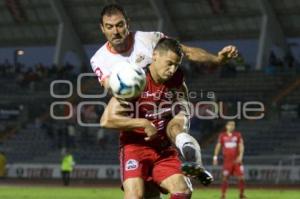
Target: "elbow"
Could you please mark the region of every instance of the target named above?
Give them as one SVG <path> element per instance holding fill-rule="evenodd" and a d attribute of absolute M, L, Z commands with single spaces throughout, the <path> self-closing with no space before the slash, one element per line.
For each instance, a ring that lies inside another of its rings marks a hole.
<path fill-rule="evenodd" d="M 100 127 L 105 128 L 110 128 L 110 124 L 109 126 L 110 123 L 109 120 L 105 118 L 101 118 L 100 123 Z"/>
<path fill-rule="evenodd" d="M 118 123 L 112 118 L 102 118 L 100 121 L 100 127 L 105 128 L 111 128 L 113 129 L 118 128 Z"/>
<path fill-rule="evenodd" d="M 107 128 L 107 123 L 101 120 L 100 123 L 100 127 L 103 128 Z"/>

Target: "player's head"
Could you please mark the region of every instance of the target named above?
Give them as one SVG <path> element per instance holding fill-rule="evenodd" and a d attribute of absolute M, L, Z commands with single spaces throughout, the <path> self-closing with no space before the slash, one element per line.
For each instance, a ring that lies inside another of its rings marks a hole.
<path fill-rule="evenodd" d="M 110 44 L 114 47 L 121 46 L 119 45 L 124 45 L 126 39 L 129 34 L 128 18 L 125 11 L 120 5 L 115 4 L 111 4 L 104 7 L 101 12 L 100 25 L 100 27 L 103 33 Z"/>
<path fill-rule="evenodd" d="M 158 77 L 159 77 L 161 81 L 166 81 L 172 77 L 174 75 L 178 68 L 181 63 L 183 55 L 183 51 L 181 46 L 179 42 L 177 40 L 169 38 L 163 38 L 158 41 L 158 42 L 153 52 L 153 67 L 154 67 Z"/>
<path fill-rule="evenodd" d="M 227 132 L 233 132 L 235 130 L 236 124 L 234 120 L 229 120 L 228 122 L 227 120 L 225 127 Z"/>

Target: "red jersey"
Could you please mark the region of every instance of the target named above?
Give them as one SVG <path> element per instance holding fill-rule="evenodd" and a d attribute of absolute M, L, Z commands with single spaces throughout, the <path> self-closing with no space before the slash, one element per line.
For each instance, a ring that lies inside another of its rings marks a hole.
<path fill-rule="evenodd" d="M 174 91 L 182 86 L 184 79 L 184 77 L 182 72 L 179 68 L 176 72 L 170 79 L 162 84 L 155 83 L 151 76 L 150 71 L 147 66 L 146 71 L 146 84 L 145 88 L 140 97 L 133 102 L 134 107 L 133 118 L 145 118 L 151 121 L 157 126 L 163 123 L 162 128 L 159 128 L 157 135 L 153 140 L 149 141 L 145 141 L 144 139 L 146 135 L 143 128 L 139 128 L 129 131 L 122 131 L 120 137 L 120 142 L 121 146 L 128 144 L 140 144 L 149 146 L 153 146 L 170 144 L 165 131 L 168 121 L 172 118 L 172 114 L 165 115 L 161 117 L 152 117 L 158 112 L 162 110 L 170 110 L 176 99 L 176 94 Z M 171 111 L 168 112 L 171 113 Z"/>
<path fill-rule="evenodd" d="M 226 132 L 222 132 L 219 136 L 219 140 L 218 138 L 219 143 L 221 143 L 222 147 L 224 161 L 233 161 L 238 157 L 239 153 L 239 145 L 243 140 L 241 135 L 240 132 L 236 131 L 235 131 L 230 135 L 229 136 Z"/>

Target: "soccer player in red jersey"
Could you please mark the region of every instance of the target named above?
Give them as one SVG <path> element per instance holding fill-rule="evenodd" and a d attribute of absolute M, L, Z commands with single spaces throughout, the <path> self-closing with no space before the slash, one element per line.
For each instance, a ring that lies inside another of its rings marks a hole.
<path fill-rule="evenodd" d="M 222 147 L 223 155 L 223 173 L 222 171 L 223 176 L 221 190 L 222 192 L 221 199 L 225 199 L 228 186 L 228 178 L 232 175 L 238 177 L 238 185 L 240 192 L 240 199 L 245 199 L 244 190 L 245 185 L 244 174 L 244 168 L 242 163 L 243 159 L 244 151 L 244 142 L 240 132 L 235 130 L 236 125 L 235 121 L 227 121 L 225 128 L 226 128 L 226 131 L 221 133 L 219 136 L 217 144 L 216 143 L 213 159 L 213 165 L 218 165 L 218 155 Z"/>
<path fill-rule="evenodd" d="M 162 38 L 158 43 L 154 49 L 153 58 L 153 62 L 145 68 L 146 72 L 146 86 L 140 97 L 131 101 L 128 107 L 129 102 L 123 102 L 113 97 L 110 101 L 104 112 L 100 122 L 101 127 L 121 129 L 120 140 L 120 153 L 121 173 L 124 190 L 125 199 L 142 199 L 144 196 L 145 182 L 152 181 L 158 185 L 161 189 L 171 193 L 170 199 L 187 199 L 191 198 L 192 189 L 188 178 L 183 175 L 180 167 L 181 163 L 176 148 L 172 145 L 168 134 L 175 130 L 171 128 L 180 128 L 181 124 L 175 125 L 179 121 L 175 118 L 185 116 L 186 112 L 181 103 L 181 95 L 176 94 L 184 89 L 184 80 L 182 71 L 178 68 L 181 62 L 183 54 L 181 46 L 176 40 L 168 38 Z M 169 110 L 174 110 L 166 114 L 154 116 L 157 110 Z M 212 180 L 210 174 L 203 171 L 203 173 L 209 182 Z M 174 105 L 180 105 L 175 108 Z"/>

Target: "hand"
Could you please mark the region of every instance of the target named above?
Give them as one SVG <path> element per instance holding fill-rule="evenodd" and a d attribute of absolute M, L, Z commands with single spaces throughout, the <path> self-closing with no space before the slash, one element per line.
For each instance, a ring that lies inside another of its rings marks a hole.
<path fill-rule="evenodd" d="M 129 107 L 130 106 L 130 102 L 120 98 L 116 98 L 119 102 L 122 107 Z"/>
<path fill-rule="evenodd" d="M 217 157 L 214 156 L 213 159 L 213 166 L 217 166 L 218 165 L 218 161 Z"/>
<path fill-rule="evenodd" d="M 235 163 L 242 163 L 242 156 L 241 158 L 240 156 L 236 158 Z"/>
<path fill-rule="evenodd" d="M 152 140 L 155 136 L 157 134 L 157 130 L 155 126 L 152 122 L 148 121 L 150 122 L 146 125 L 144 130 L 147 135 L 147 137 L 145 137 L 145 140 L 148 141 Z"/>
<path fill-rule="evenodd" d="M 155 127 L 157 131 L 159 131 L 165 128 L 165 120 L 158 120 L 152 123 Z"/>
<path fill-rule="evenodd" d="M 236 47 L 231 45 L 227 46 L 225 46 L 222 50 L 218 52 L 218 58 L 220 61 L 220 63 L 224 63 L 225 62 L 229 59 L 235 58 L 238 57 L 238 51 Z"/>

